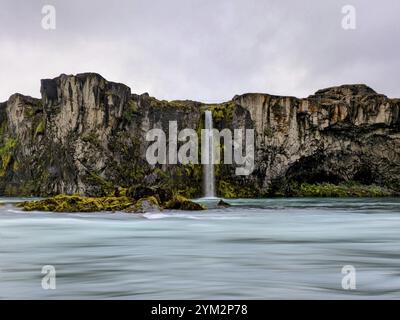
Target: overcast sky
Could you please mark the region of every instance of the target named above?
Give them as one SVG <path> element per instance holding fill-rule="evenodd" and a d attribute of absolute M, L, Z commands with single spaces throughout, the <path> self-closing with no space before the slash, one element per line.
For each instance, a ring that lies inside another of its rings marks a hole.
<path fill-rule="evenodd" d="M 400 97 L 400 0 L 365 1 L 345 0 L 168 0 L 123 0 L 119 1 L 89 0 L 28 0 L 0 0 L 0 101 L 4 101 L 14 92 L 40 97 L 40 79 L 57 77 L 60 73 L 73 74 L 87 72 L 97 72 L 112 81 L 125 83 L 136 93 L 148 92 L 159 99 L 190 99 L 208 102 L 218 102 L 230 99 L 236 94 L 258 92 L 305 97 L 321 88 L 348 83 L 366 83 L 377 91 L 392 97 Z M 48 3 L 56 8 L 56 30 L 42 29 L 42 7 Z M 342 7 L 348 3 L 356 8 L 356 30 L 342 29 Z"/>

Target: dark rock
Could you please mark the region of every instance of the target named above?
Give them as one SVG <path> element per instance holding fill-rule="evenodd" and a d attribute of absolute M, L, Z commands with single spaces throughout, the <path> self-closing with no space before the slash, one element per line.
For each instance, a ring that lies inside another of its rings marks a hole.
<path fill-rule="evenodd" d="M 160 203 L 163 203 L 169 200 L 173 197 L 172 191 L 168 189 L 166 189 L 159 187 L 136 186 L 131 188 L 127 191 L 127 196 L 133 199 L 138 200 L 145 197 L 149 197 L 152 196 L 157 198 Z"/>
<path fill-rule="evenodd" d="M 231 205 L 223 200 L 222 199 L 217 203 L 217 207 L 219 208 L 223 208 L 230 207 Z"/>
<path fill-rule="evenodd" d="M 154 189 L 150 188 L 151 187 L 139 186 L 134 186 L 136 187 L 129 188 L 127 192 L 127 196 L 133 199 L 138 200 L 145 197 L 153 196 L 156 194 Z"/>
<path fill-rule="evenodd" d="M 167 209 L 186 210 L 191 211 L 206 210 L 205 206 L 201 204 L 192 201 L 182 196 L 176 195 L 170 200 L 165 204 L 164 208 Z"/>

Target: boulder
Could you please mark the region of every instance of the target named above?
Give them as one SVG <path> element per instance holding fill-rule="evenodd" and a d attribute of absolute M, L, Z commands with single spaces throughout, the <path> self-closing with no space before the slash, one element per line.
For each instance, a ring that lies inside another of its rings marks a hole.
<path fill-rule="evenodd" d="M 155 212 L 159 212 L 162 210 L 159 205 L 158 201 L 155 197 L 151 196 L 150 197 L 146 197 L 138 200 L 134 205 L 132 205 L 125 209 L 125 212 L 132 213 L 140 213 Z"/>
<path fill-rule="evenodd" d="M 182 196 L 178 195 L 176 195 L 170 200 L 165 204 L 164 208 L 167 209 L 187 210 L 190 211 L 202 210 L 206 210 L 206 207 L 201 204 L 192 201 Z"/>
<path fill-rule="evenodd" d="M 153 197 L 157 198 L 158 202 L 163 203 L 167 202 L 168 200 L 172 199 L 173 195 L 171 190 L 158 187 L 136 186 L 131 188 L 127 191 L 127 196 L 135 200 L 140 200 L 141 198 L 148 197 Z"/>
<path fill-rule="evenodd" d="M 217 208 L 223 208 L 230 207 L 231 205 L 223 200 L 221 199 L 217 204 Z"/>

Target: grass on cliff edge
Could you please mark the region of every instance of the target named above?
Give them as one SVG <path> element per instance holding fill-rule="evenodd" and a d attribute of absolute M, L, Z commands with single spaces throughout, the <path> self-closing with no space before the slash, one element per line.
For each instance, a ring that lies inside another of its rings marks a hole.
<path fill-rule="evenodd" d="M 117 197 L 86 197 L 78 195 L 64 195 L 59 195 L 41 200 L 21 202 L 17 206 L 22 208 L 26 211 L 41 211 L 64 212 L 87 212 L 110 211 L 122 211 L 129 208 L 135 207 L 135 203 L 135 201 L 125 196 Z M 160 209 L 170 209 L 193 210 L 204 210 L 205 207 L 181 196 L 175 196 L 162 206 L 160 204 Z M 158 201 L 156 199 L 154 204 L 159 205 Z M 140 204 L 141 199 L 139 199 L 136 204 Z"/>

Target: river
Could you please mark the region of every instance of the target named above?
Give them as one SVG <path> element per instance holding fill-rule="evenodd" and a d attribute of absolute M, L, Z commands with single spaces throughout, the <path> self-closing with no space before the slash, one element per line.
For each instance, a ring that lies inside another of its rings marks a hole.
<path fill-rule="evenodd" d="M 168 211 L 150 214 L 102 213 L 59 213 L 23 212 L 12 203 L 21 199 L 0 198 L 0 268 L 0 299 L 321 299 L 400 298 L 400 199 L 387 198 L 367 199 L 266 199 L 258 200 L 244 199 L 228 200 L 232 207 L 201 212 Z M 42 268 L 46 265 L 54 266 L 56 273 L 56 289 L 42 289 Z M 342 288 L 342 267 L 353 266 L 356 289 Z"/>

